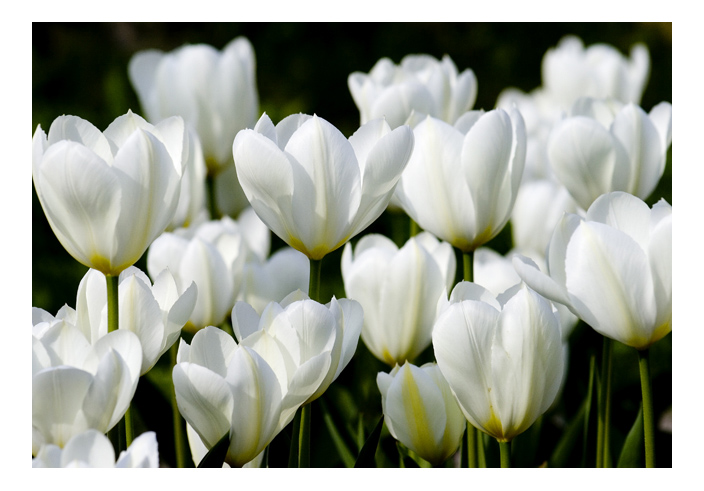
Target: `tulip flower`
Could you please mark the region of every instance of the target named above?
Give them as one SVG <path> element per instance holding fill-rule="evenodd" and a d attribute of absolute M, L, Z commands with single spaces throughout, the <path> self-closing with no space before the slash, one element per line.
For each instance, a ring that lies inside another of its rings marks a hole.
<path fill-rule="evenodd" d="M 413 360 L 430 345 L 432 327 L 439 310 L 447 301 L 447 293 L 454 283 L 456 260 L 452 246 L 445 242 L 441 243 L 426 231 L 412 238 L 400 249 L 389 239 L 381 235 L 372 234 L 362 237 L 353 250 L 349 242 L 345 247 L 342 257 L 342 274 L 347 296 L 359 302 L 364 310 L 364 321 L 361 335 L 362 339 L 374 356 L 391 366 Z"/>
<path fill-rule="evenodd" d="M 261 355 L 273 369 L 287 396 L 310 393 L 301 402 L 309 403 L 321 396 L 347 365 L 355 352 L 362 327 L 363 312 L 359 303 L 353 300 L 333 298 L 329 304 L 323 305 L 309 299 L 299 290 L 287 296 L 281 303 L 271 302 L 259 316 L 249 304 L 239 301 L 232 310 L 232 324 L 236 339 L 240 345 L 251 347 Z M 325 375 L 312 390 L 296 387 L 303 381 L 311 381 L 311 374 L 320 372 Z M 307 373 L 308 379 L 300 378 Z M 301 405 L 296 403 L 289 407 Z"/>
<path fill-rule="evenodd" d="M 75 116 L 61 116 L 52 123 L 48 135 L 38 126 L 33 138 L 33 178 L 38 197 L 52 229 L 63 246 L 77 261 L 106 275 L 115 276 L 138 260 L 153 240 L 164 231 L 173 217 L 178 203 L 182 170 L 184 127 L 182 118 L 170 118 L 154 127 L 138 116 L 129 112 L 118 118 L 102 133 L 87 121 Z"/>
<path fill-rule="evenodd" d="M 170 116 L 182 116 L 188 125 L 195 129 L 202 144 L 208 175 L 214 178 L 216 187 L 227 187 L 229 195 L 226 203 L 217 202 L 221 211 L 235 216 L 248 205 L 233 169 L 231 146 L 237 131 L 253 126 L 259 113 L 255 68 L 255 55 L 251 43 L 243 36 L 230 41 L 220 52 L 207 44 L 185 45 L 167 53 L 154 49 L 139 52 L 130 59 L 128 70 L 130 80 L 139 98 L 141 106 L 150 121 L 159 121 Z"/>
<path fill-rule="evenodd" d="M 594 44 L 585 49 L 582 41 L 575 36 L 565 36 L 556 46 L 545 53 L 542 63 L 542 78 L 544 90 L 564 109 L 568 109 L 579 97 L 611 98 L 627 103 L 639 103 L 650 72 L 650 61 L 647 47 L 639 43 L 631 48 L 630 58 L 626 58 L 612 46 L 604 44 Z"/>
<path fill-rule="evenodd" d="M 303 253 L 311 259 L 318 260 L 341 246 L 372 223 L 385 210 L 413 148 L 413 136 L 409 127 L 405 126 L 392 130 L 384 120 L 374 120 L 362 126 L 348 140 L 331 124 L 319 117 L 300 114 L 283 119 L 276 127 L 265 113 L 253 130 L 243 130 L 237 134 L 232 148 L 238 176 L 248 200 L 262 221 L 287 244 Z"/>
<path fill-rule="evenodd" d="M 526 139 L 522 116 L 516 111 L 495 110 L 485 113 L 478 111 L 465 114 L 454 127 L 435 118 L 428 117 L 414 128 L 415 148 L 398 186 L 396 195 L 402 207 L 419 226 L 464 252 L 473 251 L 498 234 L 509 219 L 521 179 L 525 159 Z"/>
<path fill-rule="evenodd" d="M 457 451 L 466 426 L 466 420 L 455 399 L 447 382 L 436 364 L 429 363 L 420 367 L 407 363 L 402 366 L 397 366 L 388 374 L 381 372 L 377 375 L 377 384 L 382 396 L 382 407 L 386 425 L 393 437 L 434 465 L 440 465 Z"/>
<path fill-rule="evenodd" d="M 173 345 L 180 336 L 181 330 L 188 320 L 196 304 L 197 290 L 195 283 L 191 283 L 184 291 L 179 290 L 175 280 L 169 270 L 165 269 L 156 277 L 153 285 L 147 276 L 137 268 L 131 267 L 120 273 L 118 290 L 119 298 L 119 329 L 125 329 L 133 332 L 138 336 L 142 349 L 142 363 L 140 374 L 144 374 L 150 370 L 164 353 Z M 107 294 L 106 285 L 102 275 L 97 270 L 89 270 L 80 282 L 77 299 L 77 324 L 93 343 L 108 332 L 107 319 Z"/>
<path fill-rule="evenodd" d="M 601 196 L 590 206 L 585 218 L 570 214 L 564 216 L 556 228 L 550 243 L 547 264 L 549 276 L 541 272 L 531 260 L 517 255 L 513 261 L 517 272 L 528 285 L 547 298 L 565 305 L 600 334 L 643 351 L 672 330 L 672 207 L 662 199 L 651 209 L 640 199 L 623 192 L 615 192 Z"/>
<path fill-rule="evenodd" d="M 187 123 L 195 128 L 202 143 L 208 168 L 221 168 L 231 161 L 231 143 L 238 131 L 254 124 L 258 113 L 258 98 L 255 80 L 255 56 L 250 42 L 243 36 L 230 41 L 220 52 L 211 46 L 203 44 L 186 45 L 167 53 L 157 50 L 148 50 L 136 53 L 130 61 L 128 71 L 130 79 L 149 120 L 159 121 L 171 116 L 182 116 Z"/>
<path fill-rule="evenodd" d="M 547 156 L 555 175 L 570 192 L 579 205 L 587 210 L 594 200 L 603 194 L 614 191 L 624 191 L 645 200 L 651 194 L 664 172 L 667 150 L 671 143 L 671 105 L 665 102 L 657 104 L 648 115 L 639 107 L 633 104 L 623 106 L 613 101 L 602 101 L 586 98 L 577 101 L 572 109 L 572 116 L 565 119 L 552 130 L 547 147 Z"/>
<path fill-rule="evenodd" d="M 352 357 L 361 326 L 361 308 L 352 301 L 333 299 L 329 308 L 304 298 L 286 305 L 286 309 L 272 302 L 260 318 L 250 305 L 239 302 L 233 310 L 233 326 L 239 345 L 228 335 L 215 327 L 208 327 L 196 333 L 190 346 L 182 340 L 173 374 L 177 402 L 180 412 L 209 450 L 229 431 L 231 442 L 225 461 L 231 466 L 241 466 L 255 459 L 269 443 L 293 418 L 298 407 L 318 397 L 339 374 Z"/>
<path fill-rule="evenodd" d="M 238 223 L 226 216 L 222 220 L 206 222 L 196 227 L 176 230 L 172 233 L 165 233 L 156 239 L 150 248 L 147 257 L 147 269 L 154 279 L 165 269 L 169 269 L 174 276 L 178 288 L 184 290 L 192 281 L 196 284 L 198 291 L 196 303 L 185 329 L 192 331 L 211 325 L 218 325 L 222 323 L 233 306 L 240 287 L 243 268 L 249 252 L 244 237 Z"/>
<path fill-rule="evenodd" d="M 199 435 L 209 450 L 226 434 L 230 434 L 230 444 L 225 461 L 233 467 L 239 467 L 255 458 L 285 425 L 281 420 L 282 402 L 282 390 L 272 369 L 256 352 L 247 347 L 238 347 L 232 338 L 218 328 L 210 326 L 195 334 L 190 346 L 181 339 L 176 366 L 173 371 L 173 379 L 178 407 L 181 414 Z"/>
<path fill-rule="evenodd" d="M 63 448 L 72 437 L 90 428 L 105 433 L 118 423 L 127 410 L 136 389 L 142 363 L 142 351 L 139 340 L 135 334 L 126 330 L 112 331 L 93 342 L 75 325 L 76 312 L 69 308 L 64 308 L 58 312 L 56 317 L 40 309 L 33 308 L 32 372 L 32 452 L 35 456 L 43 444 L 52 444 Z"/>
<path fill-rule="evenodd" d="M 536 419 L 548 409 L 553 402 L 560 386 L 564 363 L 559 322 L 547 301 L 524 285 L 496 298 L 482 286 L 462 281 L 453 291 L 450 305 L 437 319 L 433 332 L 433 345 L 438 365 L 452 390 L 465 416 L 472 425 L 502 442 L 508 442 L 530 427 Z"/>
<path fill-rule="evenodd" d="M 208 448 L 207 448 L 198 434 L 191 425 L 186 424 L 186 432 L 190 450 L 194 465 L 198 466 L 208 453 Z M 261 468 L 266 451 L 263 451 L 251 461 L 241 466 L 244 468 Z M 223 464 L 223 468 L 231 468 L 225 461 Z"/>
<path fill-rule="evenodd" d="M 121 452 L 116 463 L 115 452 L 111 442 L 105 435 L 94 429 L 90 429 L 72 437 L 66 444 L 63 449 L 53 444 L 49 444 L 42 446 L 36 457 L 32 461 L 32 468 L 159 468 L 159 461 L 156 435 L 153 431 L 146 432 L 136 438 L 126 450 Z"/>
<path fill-rule="evenodd" d="M 428 115 L 452 124 L 475 103 L 477 91 L 477 81 L 473 71 L 469 68 L 459 73 L 453 61 L 446 54 L 441 61 L 429 55 L 407 55 L 397 67 L 389 58 L 381 58 L 368 74 L 354 71 L 348 78 L 348 86 L 355 103 L 360 111 L 360 125 L 374 119 L 384 117 L 392 128 L 405 124 L 412 112 Z"/>

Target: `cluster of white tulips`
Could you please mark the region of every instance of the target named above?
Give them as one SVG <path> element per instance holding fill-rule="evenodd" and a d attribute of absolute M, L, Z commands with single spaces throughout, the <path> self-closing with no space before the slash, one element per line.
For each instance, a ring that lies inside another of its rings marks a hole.
<path fill-rule="evenodd" d="M 602 368 L 595 376 L 599 400 L 609 401 L 613 341 L 637 349 L 643 393 L 639 440 L 647 467 L 655 466 L 654 423 L 648 349 L 672 330 L 672 206 L 662 199 L 650 207 L 646 203 L 663 174 L 671 141 L 671 104 L 663 102 L 650 109 L 638 106 L 651 68 L 646 46 L 636 45 L 628 58 L 607 44 L 585 47 L 577 37 L 567 37 L 544 55 L 542 86 L 530 93 L 506 89 L 492 111 L 473 109 L 479 84 L 471 68 L 460 72 L 449 56 L 408 55 L 397 64 L 384 57 L 367 73 L 350 73 L 347 84 L 360 115 L 360 128 L 347 137 L 321 114 L 292 114 L 277 122 L 259 111 L 253 47 L 246 38 L 236 38 L 221 51 L 207 45 L 187 45 L 168 53 L 152 50 L 135 54 L 127 69 L 144 115 L 129 111 L 102 131 L 78 116 L 59 116 L 47 130 L 37 126 L 32 142 L 34 187 L 53 232 L 70 255 L 90 269 L 81 282 L 74 303 L 54 313 L 33 307 L 32 450 L 34 467 L 159 467 L 158 433 L 137 433 L 131 403 L 139 382 L 165 355 L 169 364 L 177 466 L 267 467 L 274 438 L 285 433 L 288 465 L 307 468 L 318 449 L 311 430 L 336 432 L 327 408 L 318 401 L 363 348 L 387 366 L 372 382 L 383 417 L 352 451 L 333 434 L 344 464 L 371 466 L 385 428 L 397 443 L 401 465 L 486 467 L 489 445 L 497 445 L 501 467 L 512 466 L 511 443 L 558 403 L 568 375 L 568 338 L 580 321 L 604 337 Z M 345 298 L 322 298 L 322 262 L 340 247 Z M 400 242 L 366 229 L 384 213 L 407 214 L 409 233 Z M 597 467 L 611 466 L 608 404 L 598 404 Z M 513 248 L 505 257 L 485 246 L 511 221 Z M 288 245 L 273 252 L 271 231 Z M 147 273 L 134 266 L 146 254 Z"/>

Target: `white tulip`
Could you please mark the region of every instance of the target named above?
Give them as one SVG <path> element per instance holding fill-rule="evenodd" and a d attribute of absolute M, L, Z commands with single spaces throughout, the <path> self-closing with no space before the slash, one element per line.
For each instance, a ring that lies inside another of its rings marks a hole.
<path fill-rule="evenodd" d="M 275 127 L 265 113 L 253 130 L 242 130 L 234 140 L 233 150 L 238 176 L 247 197 L 257 214 L 267 226 L 287 244 L 314 259 L 319 259 L 341 246 L 372 223 L 386 208 L 413 148 L 413 136 L 409 127 L 405 126 L 392 130 L 384 120 L 374 120 L 364 125 L 347 140 L 332 124 L 316 116 L 294 115 L 284 119 Z"/>
<path fill-rule="evenodd" d="M 66 250 L 78 261 L 107 275 L 115 276 L 138 260 L 153 240 L 163 232 L 173 218 L 178 203 L 183 166 L 182 159 L 185 129 L 182 118 L 170 118 L 154 127 L 138 116 L 130 112 L 118 118 L 102 133 L 89 122 L 75 116 L 61 116 L 52 123 L 48 136 L 38 126 L 33 138 L 33 178 L 38 197 L 53 231 Z"/>

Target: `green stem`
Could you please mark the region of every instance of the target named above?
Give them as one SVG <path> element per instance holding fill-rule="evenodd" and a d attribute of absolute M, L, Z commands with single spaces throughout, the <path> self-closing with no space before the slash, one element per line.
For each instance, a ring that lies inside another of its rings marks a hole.
<path fill-rule="evenodd" d="M 596 463 L 596 468 L 601 468 L 608 467 L 607 459 L 609 442 L 608 439 L 609 431 L 608 427 L 610 418 L 608 413 L 610 408 L 610 379 L 612 352 L 612 340 L 604 336 L 603 339 L 602 358 L 602 362 L 598 385 L 597 400 L 598 413 L 597 434 Z"/>
<path fill-rule="evenodd" d="M 596 369 L 596 359 L 593 353 L 590 358 L 590 365 L 588 387 L 587 396 L 585 406 L 585 412 L 583 434 L 582 463 L 582 467 L 586 467 L 587 463 L 587 452 L 589 432 L 589 422 L 591 410 L 593 389 Z"/>
<path fill-rule="evenodd" d="M 462 455 L 462 463 L 463 467 L 473 468 L 477 468 L 477 457 L 476 453 L 477 445 L 476 441 L 477 439 L 477 432 L 473 425 L 467 422 L 467 429 L 465 435 L 465 450 Z"/>
<path fill-rule="evenodd" d="M 187 459 L 183 427 L 180 413 L 177 405 L 175 387 L 172 383 L 172 397 L 171 401 L 174 433 L 175 448 L 177 468 L 185 468 Z M 170 355 L 172 370 L 176 363 L 178 347 L 178 340 L 170 347 Z"/>
<path fill-rule="evenodd" d="M 613 354 L 613 342 L 609 341 L 608 357 L 608 361 L 606 369 L 606 385 L 604 425 L 603 444 L 604 444 L 603 459 L 603 468 L 611 468 L 610 432 L 611 408 L 611 397 Z"/>
<path fill-rule="evenodd" d="M 317 302 L 322 303 L 320 295 L 320 284 L 322 264 L 322 259 L 317 260 L 313 259 L 309 259 L 310 267 L 309 290 L 309 298 Z"/>
<path fill-rule="evenodd" d="M 645 449 L 645 461 L 647 469 L 655 467 L 654 425 L 653 414 L 653 404 L 651 386 L 649 360 L 649 349 L 638 350 L 639 364 L 641 382 L 643 409 L 644 435 Z"/>
<path fill-rule="evenodd" d="M 310 441 L 311 419 L 311 404 L 309 403 L 301 407 L 301 418 L 300 422 L 301 424 L 299 436 L 299 468 L 310 468 Z"/>
<path fill-rule="evenodd" d="M 477 432 L 476 443 L 477 441 L 477 466 L 480 468 L 486 468 L 487 466 L 486 462 L 485 447 L 485 434 L 481 432 Z"/>
<path fill-rule="evenodd" d="M 105 275 L 107 284 L 107 300 L 108 322 L 108 332 L 116 331 L 119 327 L 119 307 L 118 303 L 119 295 L 119 275 Z"/>
<path fill-rule="evenodd" d="M 510 459 L 510 442 L 503 442 L 499 441 L 500 452 L 500 456 L 501 468 L 511 468 Z"/>
<path fill-rule="evenodd" d="M 208 207 L 211 220 L 216 220 L 220 218 L 220 215 L 217 208 L 217 204 L 215 184 L 215 176 L 209 172 L 206 177 L 207 195 Z"/>
<path fill-rule="evenodd" d="M 131 444 L 133 440 L 133 430 L 131 412 L 131 404 L 125 413 L 124 417 L 125 439 L 125 448 L 128 448 Z"/>
<path fill-rule="evenodd" d="M 468 252 L 463 252 L 463 260 L 464 276 L 463 274 L 464 281 L 473 282 L 474 280 L 473 276 L 474 266 L 473 261 L 474 263 L 474 251 Z"/>

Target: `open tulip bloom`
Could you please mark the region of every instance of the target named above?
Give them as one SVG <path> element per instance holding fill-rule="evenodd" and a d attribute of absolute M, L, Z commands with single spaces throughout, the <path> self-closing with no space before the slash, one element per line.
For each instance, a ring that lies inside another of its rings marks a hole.
<path fill-rule="evenodd" d="M 351 238 L 369 226 L 385 209 L 413 150 L 413 134 L 407 125 L 392 130 L 384 119 L 376 119 L 362 126 L 348 139 L 330 123 L 319 117 L 300 114 L 289 116 L 275 126 L 265 113 L 253 130 L 243 130 L 238 133 L 233 144 L 233 151 L 238 177 L 248 200 L 263 222 L 286 243 L 313 259 L 318 260 L 343 245 Z"/>
<path fill-rule="evenodd" d="M 115 276 L 138 260 L 153 240 L 164 231 L 173 217 L 179 200 L 185 126 L 181 117 L 170 118 L 154 127 L 135 114 L 129 112 L 118 118 L 102 133 L 89 122 L 75 116 L 61 116 L 52 123 L 48 135 L 38 126 L 33 139 L 33 178 L 38 197 L 53 231 L 63 246 L 77 261 L 106 275 Z"/>
<path fill-rule="evenodd" d="M 190 346 L 182 340 L 173 376 L 179 410 L 209 450 L 228 432 L 231 441 L 225 462 L 232 466 L 241 466 L 253 460 L 292 419 L 300 406 L 320 396 L 340 373 L 354 354 L 362 322 L 362 310 L 356 302 L 343 299 L 324 306 L 308 299 L 298 293 L 286 298 L 282 304 L 270 303 L 260 317 L 249 304 L 239 302 L 233 310 L 233 328 L 238 342 L 218 328 L 210 326 L 196 333 Z"/>
<path fill-rule="evenodd" d="M 415 148 L 397 189 L 396 196 L 404 210 L 419 226 L 464 252 L 471 252 L 497 235 L 510 218 L 525 163 L 526 137 L 523 119 L 516 109 L 509 112 L 498 109 L 489 112 L 473 111 L 465 114 L 452 126 L 436 118 L 428 117 L 414 127 Z"/>
<path fill-rule="evenodd" d="M 563 349 L 559 322 L 548 301 L 524 285 L 497 297 L 475 283 L 461 282 L 454 288 L 448 308 L 438 317 L 433 332 L 433 345 L 438 365 L 454 394 L 464 414 L 471 424 L 501 442 L 508 442 L 527 429 L 551 406 L 558 392 L 563 374 Z"/>
<path fill-rule="evenodd" d="M 513 261 L 517 272 L 526 283 L 548 299 L 565 305 L 600 334 L 643 351 L 672 330 L 672 207 L 662 199 L 650 209 L 643 201 L 627 193 L 615 192 L 601 196 L 593 203 L 584 218 L 571 214 L 566 214 L 556 228 L 550 243 L 547 258 L 549 275 L 541 272 L 531 260 L 521 256 L 515 256 Z"/>

